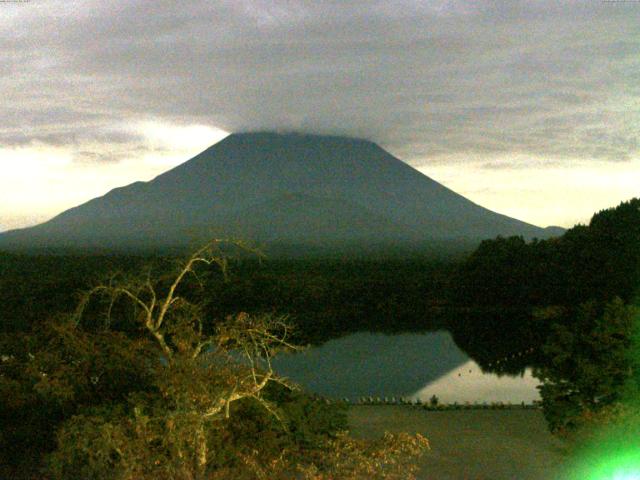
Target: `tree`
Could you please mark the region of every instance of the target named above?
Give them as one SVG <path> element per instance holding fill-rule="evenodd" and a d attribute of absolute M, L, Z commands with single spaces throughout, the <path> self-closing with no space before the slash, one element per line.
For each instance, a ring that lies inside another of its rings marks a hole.
<path fill-rule="evenodd" d="M 0 374 L 0 387 L 7 386 L 6 395 L 23 390 L 29 407 L 51 406 L 58 421 L 41 426 L 55 434 L 55 445 L 47 460 L 47 473 L 57 479 L 95 478 L 123 480 L 153 478 L 191 479 L 238 478 L 332 478 L 333 473 L 343 479 L 373 469 L 373 464 L 387 465 L 375 474 L 380 478 L 391 478 L 429 445 L 422 437 L 389 436 L 377 445 L 353 440 L 339 432 L 346 426 L 334 408 L 296 391 L 296 387 L 275 373 L 270 360 L 280 350 L 297 348 L 289 342 L 290 328 L 285 318 L 273 315 L 251 315 L 241 312 L 214 323 L 205 317 L 199 287 L 214 266 L 225 276 L 228 263 L 217 242 L 199 249 L 170 275 L 158 276 L 150 270 L 141 276 L 116 276 L 84 293 L 75 312 L 41 324 L 19 345 L 13 345 L 16 353 L 11 375 Z M 23 408 L 16 404 L 14 413 Z"/>
<path fill-rule="evenodd" d="M 544 415 L 552 432 L 568 435 L 576 431 L 590 418 L 619 401 L 632 374 L 629 352 L 632 344 L 633 324 L 633 309 L 625 304 L 620 298 L 615 298 L 601 311 L 593 301 L 581 305 L 573 321 L 554 325 L 543 350 L 547 360 L 547 364 L 534 369 L 534 375 L 542 381 L 540 390 Z"/>
<path fill-rule="evenodd" d="M 632 302 L 638 292 L 640 281 L 640 197 L 594 214 L 588 226 L 578 224 L 560 237 L 541 241 L 525 242 L 521 237 L 501 238 L 483 241 L 474 253 L 461 264 L 451 284 L 452 304 L 468 307 L 468 312 L 456 313 L 449 326 L 457 343 L 485 367 L 495 353 L 508 354 L 505 348 L 517 351 L 534 347 L 537 353 L 545 342 L 558 346 L 553 336 L 573 336 L 576 320 L 585 315 L 584 306 L 590 304 L 595 316 L 601 315 L 604 305 L 618 297 L 627 303 Z M 515 362 L 511 374 L 531 365 L 550 364 L 543 356 L 535 353 L 521 363 Z M 551 336 L 553 323 L 566 327 L 571 333 L 561 330 Z M 546 315 L 554 311 L 554 316 Z"/>
<path fill-rule="evenodd" d="M 213 330 L 205 328 L 199 306 L 180 293 L 189 274 L 197 277 L 196 266 L 216 264 L 225 274 L 227 266 L 226 258 L 219 255 L 216 244 L 210 244 L 197 251 L 185 262 L 166 286 L 148 276 L 125 280 L 115 277 L 107 284 L 97 286 L 84 295 L 74 316 L 56 326 L 54 331 L 63 343 L 75 344 L 77 348 L 54 349 L 56 354 L 73 357 L 72 366 L 80 358 L 90 358 L 91 372 L 69 367 L 65 361 L 56 361 L 41 351 L 34 365 L 42 377 L 34 387 L 42 394 L 78 403 L 80 391 L 104 383 L 114 356 L 108 350 L 117 351 L 117 341 L 123 341 L 134 353 L 131 363 L 145 389 L 141 391 L 131 388 L 125 389 L 126 405 L 106 411 L 95 406 L 66 422 L 57 438 L 63 452 L 70 438 L 76 450 L 74 470 L 80 464 L 98 471 L 120 470 L 119 478 L 133 478 L 143 474 L 151 457 L 155 472 L 188 478 L 191 471 L 195 478 L 204 478 L 212 457 L 210 433 L 220 422 L 220 418 L 229 418 L 232 403 L 247 399 L 255 401 L 277 418 L 279 413 L 261 393 L 272 382 L 287 383 L 272 370 L 271 357 L 281 348 L 295 348 L 287 342 L 289 328 L 282 318 L 270 316 L 254 317 L 241 313 L 217 324 Z M 130 339 L 111 331 L 114 309 L 126 309 L 128 302 L 134 322 L 144 334 Z M 107 299 L 108 309 L 102 325 L 83 325 L 85 314 L 94 298 L 99 296 Z M 68 462 L 59 455 L 53 455 L 59 476 L 68 477 Z M 104 345 L 96 346 L 97 339 L 104 339 Z M 103 353 L 108 362 L 98 360 Z M 141 348 L 132 349 L 134 343 Z"/>

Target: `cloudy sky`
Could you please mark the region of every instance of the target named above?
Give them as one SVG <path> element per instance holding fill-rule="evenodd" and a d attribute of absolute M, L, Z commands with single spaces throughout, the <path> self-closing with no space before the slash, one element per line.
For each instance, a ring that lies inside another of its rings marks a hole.
<path fill-rule="evenodd" d="M 593 212 L 640 194 L 640 2 L 633 0 L 477 0 L 469 1 L 447 0 L 230 0 L 204 1 L 122 0 L 115 3 L 93 0 L 5 0 L 0 3 L 0 229 L 28 226 L 121 185 L 148 179 L 185 160 L 233 131 L 278 130 L 342 134 L 369 138 L 428 175 L 482 205 L 535 224 L 568 226 L 587 221 Z"/>

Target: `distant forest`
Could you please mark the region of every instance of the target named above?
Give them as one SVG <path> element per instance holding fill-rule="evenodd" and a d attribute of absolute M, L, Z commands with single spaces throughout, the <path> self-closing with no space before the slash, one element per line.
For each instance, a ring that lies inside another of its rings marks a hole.
<path fill-rule="evenodd" d="M 297 339 L 303 343 L 319 343 L 350 332 L 365 330 L 385 331 L 390 333 L 408 330 L 426 331 L 443 327 L 434 312 L 444 306 L 448 281 L 455 273 L 458 263 L 426 257 L 413 256 L 408 258 L 339 259 L 335 258 L 262 259 L 254 258 L 230 259 L 227 279 L 215 274 L 215 268 L 203 281 L 204 286 L 194 285 L 192 294 L 201 297 L 212 319 L 220 319 L 238 311 L 286 314 L 297 327 Z M 141 256 L 28 255 L 0 254 L 0 328 L 6 332 L 27 330 L 44 317 L 73 310 L 78 300 L 80 291 L 89 289 L 92 285 L 114 273 L 125 275 L 149 268 L 160 271 L 173 262 L 172 258 Z"/>
<path fill-rule="evenodd" d="M 297 329 L 297 340 L 301 343 L 319 343 L 352 332 L 365 330 L 392 333 L 411 331 L 420 332 L 444 329 L 451 331 L 458 345 L 485 368 L 497 357 L 535 348 L 533 352 L 501 367 L 506 372 L 514 372 L 542 360 L 538 348 L 544 343 L 552 323 L 569 322 L 578 306 L 591 300 L 602 306 L 615 297 L 630 303 L 640 284 L 640 199 L 635 199 L 594 215 L 589 225 L 578 225 L 557 238 L 527 242 L 521 237 L 498 238 L 484 241 L 468 256 L 445 257 L 414 253 L 406 257 L 395 255 L 351 258 L 261 259 L 250 257 L 231 259 L 228 278 L 213 274 L 203 277 L 200 284 L 193 284 L 193 295 L 199 296 L 212 320 L 237 312 L 286 314 Z M 159 271 L 175 260 L 168 257 L 97 255 L 36 255 L 0 253 L 0 328 L 2 332 L 26 331 L 45 317 L 73 310 L 81 292 L 116 271 L 123 274 L 139 272 L 151 265 Z"/>

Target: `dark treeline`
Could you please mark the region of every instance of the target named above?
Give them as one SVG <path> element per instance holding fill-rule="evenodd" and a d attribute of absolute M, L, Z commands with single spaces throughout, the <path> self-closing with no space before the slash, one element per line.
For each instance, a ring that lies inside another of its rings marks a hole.
<path fill-rule="evenodd" d="M 226 280 L 215 274 L 201 276 L 202 283 L 190 282 L 190 287 L 206 307 L 209 319 L 221 319 L 236 312 L 285 314 L 296 327 L 296 339 L 301 343 L 319 343 L 350 332 L 368 330 L 392 333 L 403 331 L 429 331 L 444 327 L 443 312 L 448 284 L 458 264 L 449 261 L 415 256 L 410 258 L 350 259 L 265 259 L 247 258 L 232 260 Z M 39 256 L 0 254 L 0 329 L 5 332 L 28 330 L 34 324 L 49 316 L 73 310 L 78 301 L 79 293 L 117 272 L 125 276 L 153 265 L 156 272 L 174 261 L 170 258 L 139 256 L 93 256 L 77 255 Z"/>
<path fill-rule="evenodd" d="M 520 237 L 500 238 L 483 241 L 476 251 L 461 265 L 450 284 L 448 304 L 460 309 L 455 319 L 449 325 L 458 344 L 486 368 L 493 358 L 534 347 L 534 353 L 514 360 L 500 369 L 514 372 L 527 365 L 537 365 L 545 359 L 539 347 L 544 344 L 553 324 L 572 324 L 585 304 L 591 302 L 595 317 L 603 313 L 606 305 L 617 297 L 627 304 L 632 302 L 640 285 L 640 199 L 633 199 L 616 207 L 596 213 L 588 225 L 579 225 L 569 230 L 562 237 L 526 242 Z"/>
<path fill-rule="evenodd" d="M 415 257 L 411 259 L 354 260 L 277 260 L 259 264 L 254 261 L 245 261 L 232 268 L 230 282 L 213 284 L 207 298 L 212 317 L 222 317 L 237 308 L 250 312 L 275 312 L 288 315 L 297 329 L 297 339 L 303 343 L 319 343 L 344 334 L 359 331 L 375 331 L 393 333 L 404 331 L 430 331 L 445 327 L 442 311 L 445 303 L 447 285 L 456 267 L 454 263 Z"/>
<path fill-rule="evenodd" d="M 591 299 L 602 301 L 618 296 L 627 301 L 632 299 L 640 281 L 640 200 L 635 199 L 594 215 L 588 226 L 579 225 L 567 231 L 563 236 L 546 240 L 537 240 L 527 243 L 520 237 L 500 238 L 483 241 L 479 247 L 464 263 L 457 279 L 453 302 L 463 305 L 514 306 L 525 308 L 542 305 L 575 305 Z"/>
<path fill-rule="evenodd" d="M 67 313 L 74 309 L 80 297 L 80 293 L 90 288 L 113 272 L 132 272 L 149 263 L 151 259 L 146 257 L 94 255 L 35 255 L 6 253 L 0 252 L 0 331 L 5 332 L 27 331 L 35 324 L 59 313 Z"/>

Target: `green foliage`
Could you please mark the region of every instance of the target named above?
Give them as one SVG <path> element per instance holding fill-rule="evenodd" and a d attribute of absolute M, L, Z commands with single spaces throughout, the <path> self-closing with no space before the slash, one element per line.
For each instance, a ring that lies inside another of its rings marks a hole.
<path fill-rule="evenodd" d="M 534 348 L 533 353 L 520 361 L 512 362 L 507 373 L 514 373 L 528 365 L 542 365 L 546 360 L 540 349 L 551 333 L 553 324 L 571 325 L 580 314 L 579 305 L 594 301 L 599 309 L 617 296 L 627 303 L 632 301 L 640 284 L 640 199 L 633 199 L 618 206 L 595 214 L 588 226 L 580 225 L 568 230 L 562 237 L 526 243 L 521 237 L 499 238 L 484 241 L 474 253 L 459 267 L 451 282 L 449 301 L 456 313 L 447 324 L 458 345 L 486 368 L 492 358 L 506 356 L 511 353 Z"/>
<path fill-rule="evenodd" d="M 617 395 L 616 400 L 594 411 L 585 409 L 577 419 L 578 430 L 572 435 L 571 450 L 572 461 L 568 464 L 562 474 L 562 478 L 580 480 L 585 479 L 602 480 L 612 478 L 634 478 L 640 467 L 640 394 L 640 309 L 636 308 L 636 313 L 631 335 L 631 347 L 627 351 L 626 357 L 630 370 L 621 395 Z"/>
<path fill-rule="evenodd" d="M 148 388 L 150 384 L 150 372 L 139 367 L 150 357 L 148 347 L 143 340 L 129 338 L 119 332 L 108 331 L 96 333 L 90 333 L 76 328 L 75 324 L 67 319 L 59 319 L 46 322 L 31 334 L 4 335 L 0 339 L 0 349 L 4 359 L 0 371 L 0 416 L 3 427 L 3 434 L 0 438 L 0 464 L 15 465 L 26 459 L 31 463 L 37 464 L 42 453 L 55 447 L 55 431 L 63 421 L 80 411 L 94 405 L 123 402 L 131 391 Z"/>
<path fill-rule="evenodd" d="M 581 305 L 573 322 L 566 324 L 554 324 L 543 350 L 548 360 L 544 366 L 534 370 L 534 375 L 542 380 L 543 384 L 540 388 L 544 412 L 550 428 L 554 432 L 568 434 L 578 429 L 584 420 L 620 400 L 631 374 L 629 353 L 632 343 L 633 321 L 633 310 L 617 298 L 609 302 L 601 312 L 594 301 Z"/>
<path fill-rule="evenodd" d="M 535 306 L 561 305 L 572 306 L 591 300 L 606 302 L 617 296 L 628 302 L 633 299 L 640 283 L 640 197 L 623 203 L 616 207 L 596 213 L 588 226 L 579 225 L 569 230 L 562 237 L 541 241 L 537 240 L 527 243 L 520 237 L 501 238 L 483 241 L 479 248 L 463 263 L 454 281 L 453 300 L 455 304 L 475 306 L 517 306 L 525 309 Z"/>
<path fill-rule="evenodd" d="M 630 309 L 626 305 L 633 301 L 640 285 L 640 199 L 636 198 L 594 215 L 588 226 L 578 225 L 558 238 L 527 243 L 520 237 L 488 239 L 462 264 L 454 278 L 450 301 L 453 305 L 466 306 L 449 326 L 458 345 L 483 366 L 502 373 L 515 373 L 526 366 L 534 366 L 536 374 L 543 382 L 541 392 L 545 416 L 552 431 L 570 434 L 593 422 L 600 412 L 619 401 L 629 376 L 637 374 L 637 356 L 630 359 L 632 328 Z M 492 358 L 505 356 L 523 349 L 531 353 L 498 368 L 490 363 Z"/>

